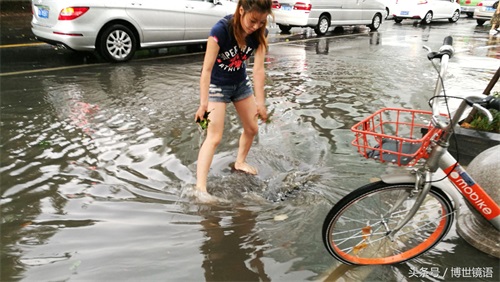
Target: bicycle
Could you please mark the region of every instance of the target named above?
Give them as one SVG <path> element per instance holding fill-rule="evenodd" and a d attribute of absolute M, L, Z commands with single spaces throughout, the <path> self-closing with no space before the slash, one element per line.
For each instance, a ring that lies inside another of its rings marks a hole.
<path fill-rule="evenodd" d="M 409 173 L 382 175 L 380 181 L 363 186 L 351 192 L 334 205 L 327 215 L 323 224 L 322 235 L 324 244 L 331 255 L 345 264 L 366 265 L 393 264 L 409 260 L 431 249 L 444 238 L 452 225 L 459 202 L 459 194 L 498 230 L 500 230 L 500 208 L 447 150 L 454 129 L 469 106 L 485 114 L 491 123 L 492 115 L 486 108 L 494 108 L 500 111 L 500 100 L 489 96 L 471 96 L 463 99 L 454 115 L 438 113 L 438 98 L 448 100 L 445 92 L 441 95 L 449 59 L 453 56 L 452 37 L 446 37 L 438 52 L 432 52 L 429 47 L 423 46 L 428 52 L 427 57 L 434 64 L 435 60 L 440 60 L 440 69 L 435 65 L 438 76 L 431 105 L 432 111 L 391 108 L 381 109 L 354 125 L 351 129 L 355 134 L 355 139 L 351 142 L 362 156 L 385 163 L 389 162 L 397 165 L 410 167 Z M 444 178 L 448 178 L 454 185 L 443 183 Z"/>

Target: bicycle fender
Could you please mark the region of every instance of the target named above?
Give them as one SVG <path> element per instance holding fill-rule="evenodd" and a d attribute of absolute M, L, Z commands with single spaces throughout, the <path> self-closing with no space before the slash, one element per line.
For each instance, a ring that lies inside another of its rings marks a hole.
<path fill-rule="evenodd" d="M 432 185 L 442 190 L 451 197 L 455 208 L 458 214 L 460 202 L 461 204 L 460 198 L 461 194 L 457 191 L 454 185 L 447 179 L 445 174 L 441 170 L 437 170 L 439 171 L 433 174 L 433 179 L 437 179 L 440 181 L 433 182 Z M 407 173 L 393 173 L 381 175 L 381 180 L 385 183 L 389 184 L 406 183 L 413 183 L 417 180 L 415 174 Z"/>

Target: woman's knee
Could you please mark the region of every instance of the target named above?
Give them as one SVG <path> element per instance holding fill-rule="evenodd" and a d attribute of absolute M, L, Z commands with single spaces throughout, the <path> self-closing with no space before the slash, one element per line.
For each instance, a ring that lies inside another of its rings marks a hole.
<path fill-rule="evenodd" d="M 209 144 L 215 148 L 221 143 L 222 138 L 222 134 L 209 134 L 205 140 L 206 143 Z"/>
<path fill-rule="evenodd" d="M 257 123 L 249 125 L 245 127 L 244 128 L 244 134 L 246 134 L 253 137 L 257 135 L 258 133 L 258 127 Z"/>

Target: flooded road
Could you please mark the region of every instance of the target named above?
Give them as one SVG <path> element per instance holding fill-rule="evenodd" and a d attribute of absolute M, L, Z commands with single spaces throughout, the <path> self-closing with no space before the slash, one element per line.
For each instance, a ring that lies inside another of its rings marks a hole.
<path fill-rule="evenodd" d="M 126 64 L 95 64 L 77 68 L 2 76 L 1 87 L 1 170 L 2 252 L 1 281 L 129 280 L 134 281 L 306 281 L 499 281 L 499 260 L 474 249 L 457 235 L 454 228 L 442 243 L 421 257 L 395 266 L 349 267 L 334 260 L 323 247 L 321 229 L 324 218 L 332 205 L 344 195 L 385 171 L 395 169 L 361 158 L 350 145 L 353 135 L 348 129 L 363 117 L 383 107 L 426 108 L 435 83 L 436 73 L 421 45 L 438 49 L 446 35 L 453 35 L 457 53 L 449 65 L 450 76 L 445 85 L 449 95 L 458 91 L 482 92 L 499 66 L 499 42 L 474 25 L 439 23 L 424 27 L 386 22 L 378 33 L 370 33 L 364 28 L 348 29 L 331 37 L 317 38 L 307 30 L 284 36 L 273 30 L 266 62 L 268 109 L 272 114 L 270 123 L 261 126 L 258 138 L 250 152 L 248 161 L 260 169 L 257 177 L 232 172 L 230 166 L 235 158 L 241 129 L 233 107 L 229 107 L 223 141 L 218 149 L 209 176 L 209 191 L 223 200 L 216 204 L 197 204 L 186 197 L 194 182 L 197 155 L 200 143 L 200 134 L 193 120 L 198 104 L 198 85 L 203 53 L 198 53 L 134 60 Z"/>

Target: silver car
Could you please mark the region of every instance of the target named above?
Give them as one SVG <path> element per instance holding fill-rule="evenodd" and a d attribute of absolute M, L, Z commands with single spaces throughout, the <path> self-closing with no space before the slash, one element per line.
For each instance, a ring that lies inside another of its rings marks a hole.
<path fill-rule="evenodd" d="M 228 14 L 233 14 L 236 8 L 236 3 L 226 0 L 137 0 L 131 1 L 115 0 L 32 0 L 33 17 L 32 22 L 32 31 L 38 40 L 57 45 L 61 45 L 76 51 L 92 51 L 96 50 L 106 59 L 113 62 L 122 62 L 130 60 L 137 49 L 152 48 L 179 45 L 200 44 L 206 42 L 211 28 L 216 22 Z"/>
<path fill-rule="evenodd" d="M 288 32 L 293 27 L 311 27 L 319 35 L 325 35 L 331 26 L 367 25 L 373 31 L 378 29 L 387 15 L 386 6 L 377 0 L 273 0 L 273 12 L 275 16 L 275 21 L 279 27 L 284 32 Z"/>
<path fill-rule="evenodd" d="M 487 0 L 485 1 L 481 1 L 476 7 L 474 11 L 473 18 L 477 20 L 477 25 L 482 26 L 486 21 L 490 21 L 496 9 L 492 6 L 499 0 Z"/>

